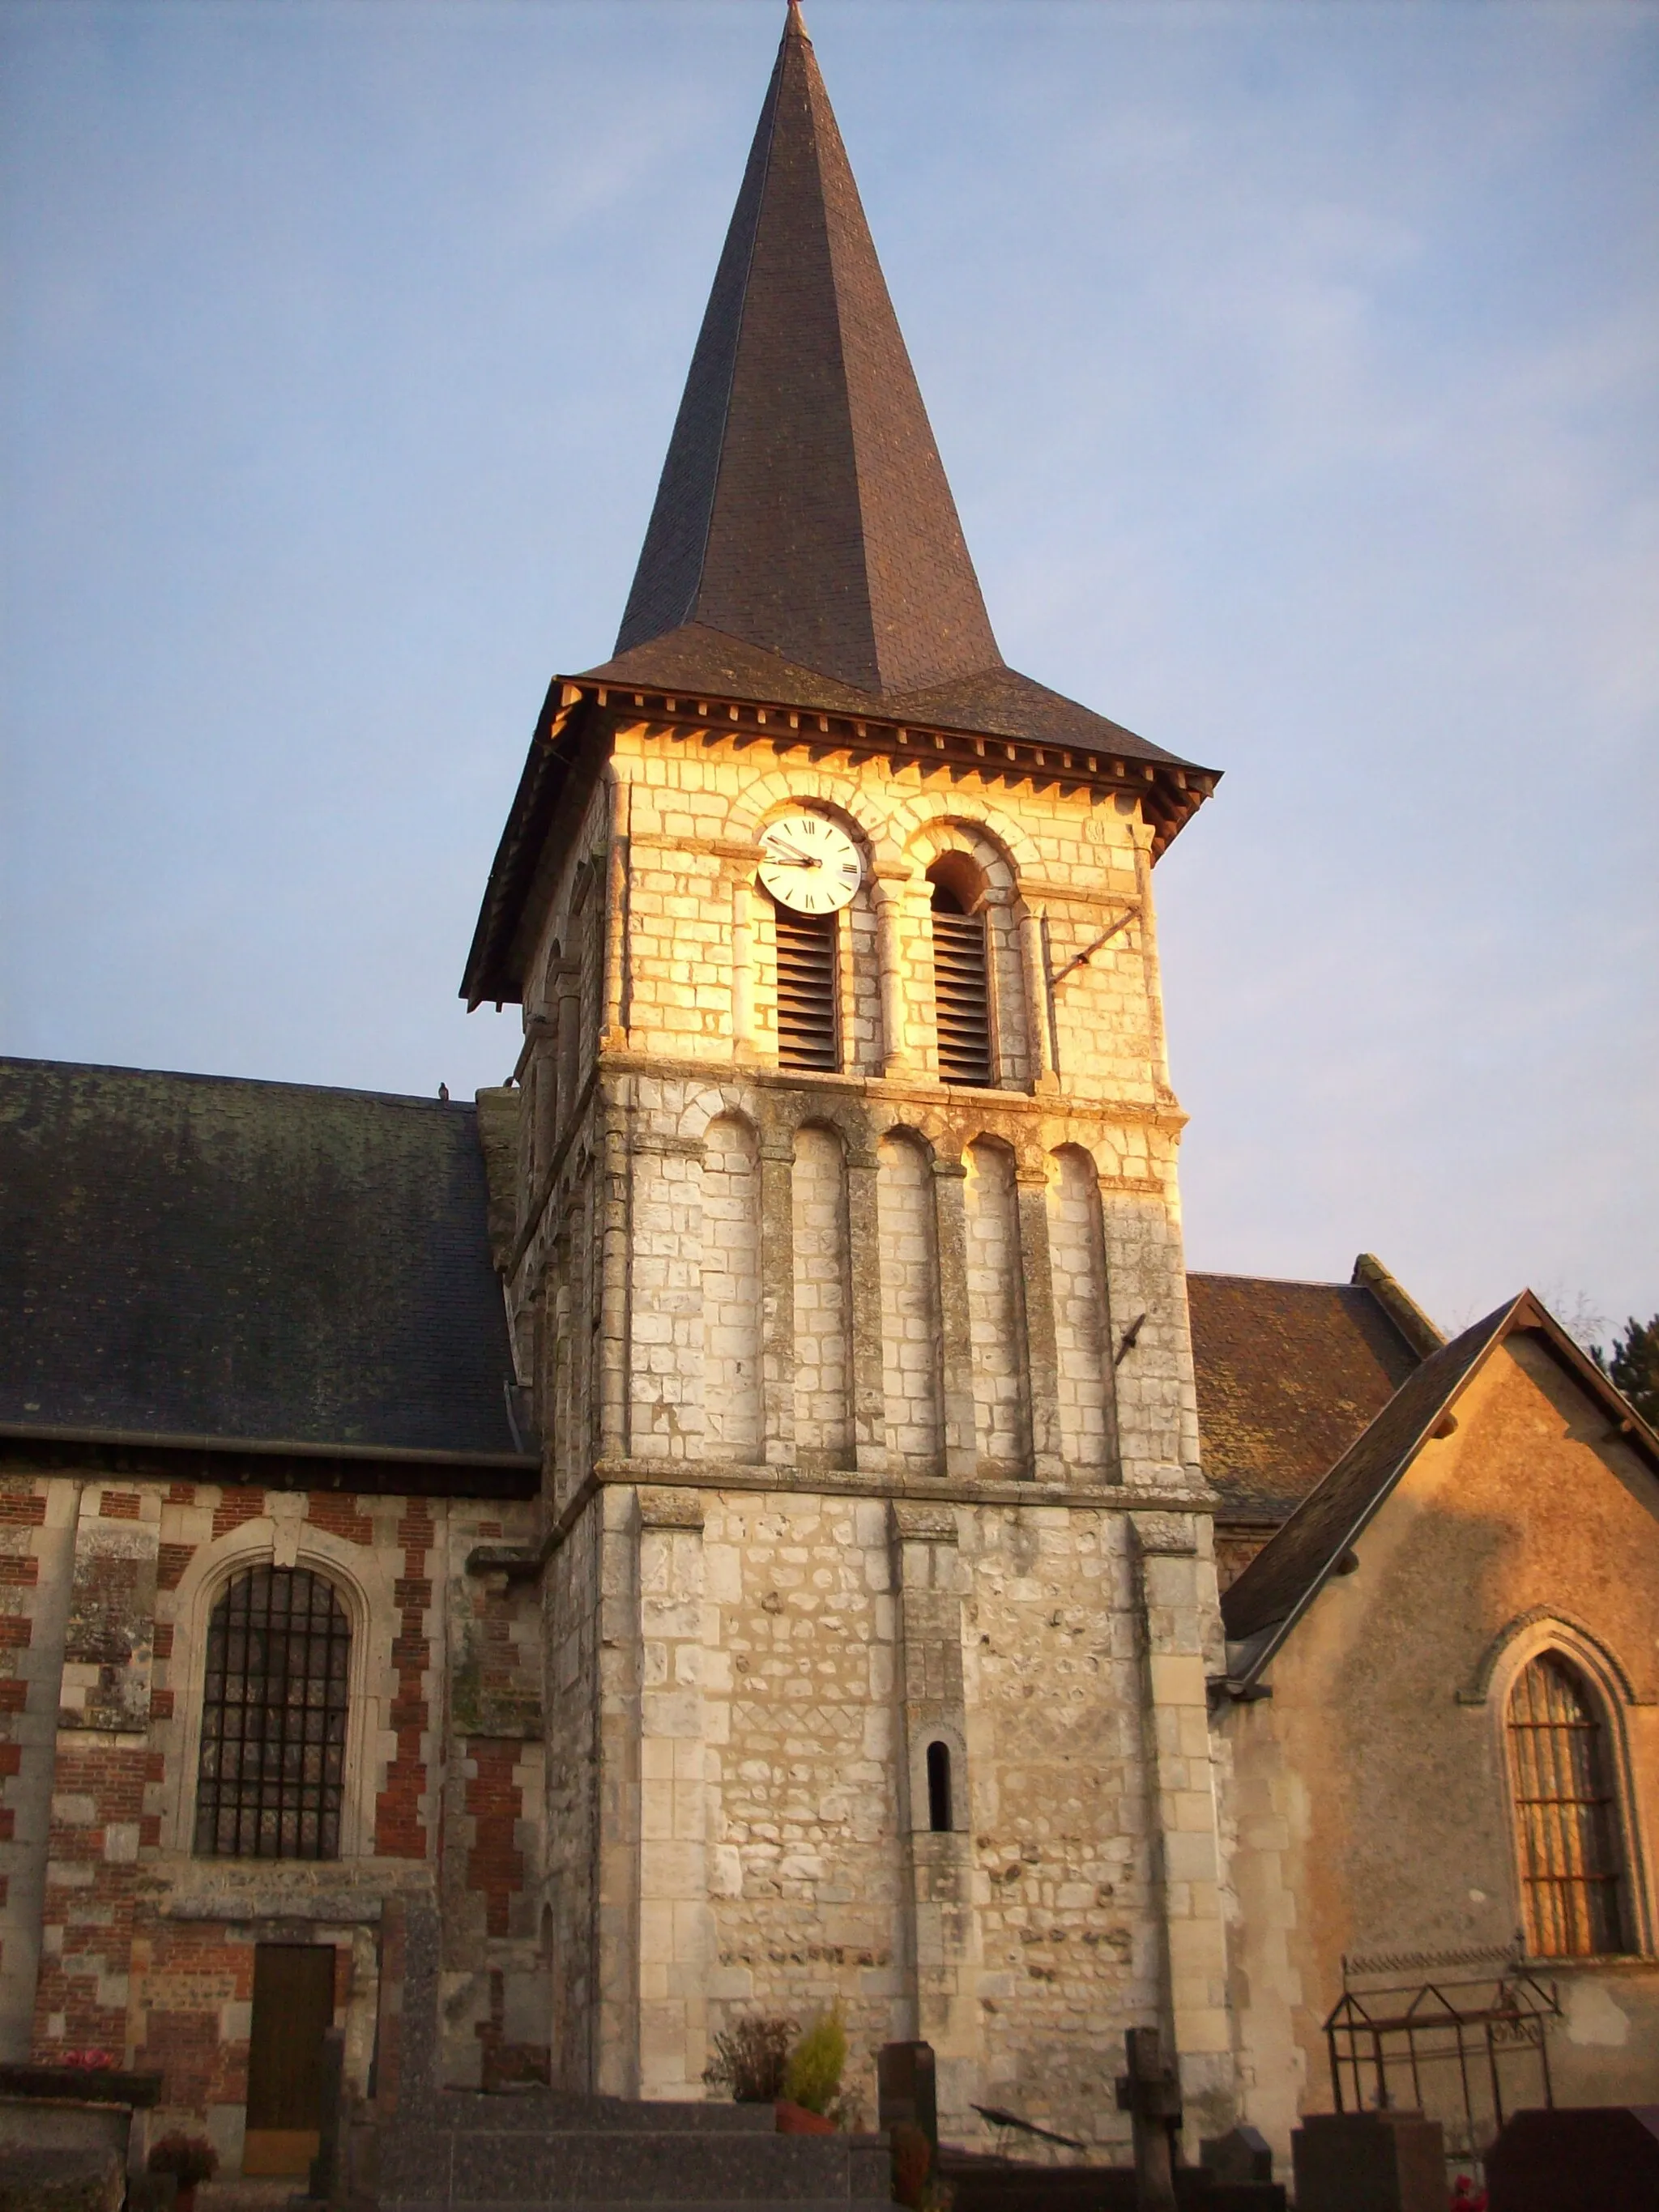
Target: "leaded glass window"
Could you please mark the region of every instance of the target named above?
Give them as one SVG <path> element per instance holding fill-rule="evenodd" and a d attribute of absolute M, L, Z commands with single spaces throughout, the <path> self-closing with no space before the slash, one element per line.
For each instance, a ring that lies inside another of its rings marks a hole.
<path fill-rule="evenodd" d="M 1551 1957 L 1618 1954 L 1626 1949 L 1618 1811 L 1604 1728 L 1589 1689 L 1576 1668 L 1558 1654 L 1547 1651 L 1530 1662 L 1516 1681 L 1509 1705 L 1509 1728 L 1528 1939 L 1534 1956 Z"/>
<path fill-rule="evenodd" d="M 351 1631 L 337 1591 L 325 1577 L 307 1570 L 260 1566 L 235 1577 L 215 1604 L 209 1629 L 194 1845 L 198 1855 L 303 1859 L 334 1858 L 339 1855 Z"/>

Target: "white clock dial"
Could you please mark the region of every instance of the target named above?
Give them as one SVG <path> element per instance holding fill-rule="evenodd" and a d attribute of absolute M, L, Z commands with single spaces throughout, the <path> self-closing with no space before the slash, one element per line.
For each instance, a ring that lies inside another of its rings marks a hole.
<path fill-rule="evenodd" d="M 815 814 L 801 813 L 775 820 L 760 833 L 763 858 L 757 869 L 759 882 L 778 902 L 801 914 L 823 915 L 838 910 L 850 902 L 862 881 L 861 860 L 854 841 L 836 824 Z"/>

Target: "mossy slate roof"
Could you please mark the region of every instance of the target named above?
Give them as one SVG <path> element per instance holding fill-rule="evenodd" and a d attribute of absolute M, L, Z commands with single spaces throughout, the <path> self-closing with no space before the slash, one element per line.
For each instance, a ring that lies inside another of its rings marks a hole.
<path fill-rule="evenodd" d="M 489 1455 L 515 1452 L 503 1388 L 512 1371 L 502 1299 L 488 1249 L 484 1165 L 472 1106 L 309 1086 L 21 1060 L 0 1060 L 0 1424 L 32 1429 Z"/>
<path fill-rule="evenodd" d="M 1220 1517 L 1275 1525 L 1291 1513 L 1418 1368 L 1421 1361 L 1370 1290 L 1347 1285 L 1193 1273 L 1188 1282 L 1203 1467 L 1207 1478 L 1224 1502 Z"/>

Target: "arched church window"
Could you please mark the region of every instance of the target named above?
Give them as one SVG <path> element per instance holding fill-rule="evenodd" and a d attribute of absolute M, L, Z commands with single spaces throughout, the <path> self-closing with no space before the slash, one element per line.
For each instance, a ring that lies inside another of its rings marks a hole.
<path fill-rule="evenodd" d="M 927 1744 L 926 1756 L 930 1830 L 934 1832 L 948 1832 L 954 1827 L 950 1747 L 940 1740 Z"/>
<path fill-rule="evenodd" d="M 1529 1948 L 1535 1957 L 1617 1954 L 1626 1948 L 1620 1824 L 1606 1730 L 1594 1693 L 1581 1673 L 1557 1651 L 1534 1657 L 1518 1678 L 1510 1696 L 1508 1717 L 1522 1893 Z"/>
<path fill-rule="evenodd" d="M 351 1629 L 337 1594 L 325 1577 L 306 1570 L 259 1566 L 233 1578 L 215 1604 L 209 1626 L 194 1845 L 198 1855 L 322 1860 L 339 1856 Z"/>
<path fill-rule="evenodd" d="M 841 1065 L 836 952 L 839 917 L 835 912 L 817 915 L 796 912 L 774 902 L 779 1062 L 781 1067 L 835 1072 Z"/>
<path fill-rule="evenodd" d="M 985 914 L 972 909 L 977 872 L 963 854 L 943 855 L 927 872 L 933 889 L 931 900 L 936 1022 L 940 1077 L 945 1083 L 988 1088 L 994 1081 L 988 956 Z"/>

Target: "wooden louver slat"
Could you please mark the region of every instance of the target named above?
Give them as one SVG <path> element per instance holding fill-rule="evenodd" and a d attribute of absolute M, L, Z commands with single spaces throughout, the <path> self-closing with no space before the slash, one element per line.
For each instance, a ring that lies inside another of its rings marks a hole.
<path fill-rule="evenodd" d="M 836 967 L 836 916 L 802 916 L 780 906 L 775 910 L 779 1060 L 781 1066 L 835 1072 L 840 1064 Z"/>
<path fill-rule="evenodd" d="M 983 915 L 964 915 L 935 908 L 932 915 L 936 1017 L 940 1077 L 948 1083 L 988 1087 L 992 1084 L 992 1053 L 985 923 Z"/>

